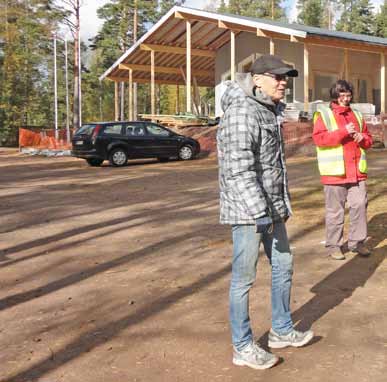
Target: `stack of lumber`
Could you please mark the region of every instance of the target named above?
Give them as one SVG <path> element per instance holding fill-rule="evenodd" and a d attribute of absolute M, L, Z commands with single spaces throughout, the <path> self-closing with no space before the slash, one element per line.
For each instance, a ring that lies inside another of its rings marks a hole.
<path fill-rule="evenodd" d="M 203 126 L 207 125 L 208 118 L 204 117 L 202 118 L 192 114 L 170 115 L 159 115 L 143 114 L 139 116 L 143 120 L 151 120 L 161 124 L 167 127 L 176 128 L 182 128 L 196 126 Z"/>

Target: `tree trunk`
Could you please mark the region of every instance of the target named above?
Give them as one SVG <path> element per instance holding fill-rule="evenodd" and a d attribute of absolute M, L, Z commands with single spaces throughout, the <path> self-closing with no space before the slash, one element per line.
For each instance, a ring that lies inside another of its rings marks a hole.
<path fill-rule="evenodd" d="M 73 128 L 77 130 L 80 126 L 80 111 L 79 104 L 80 96 L 79 91 L 80 87 L 79 78 L 79 59 L 80 29 L 80 5 L 79 0 L 76 0 L 74 6 L 75 21 L 74 46 L 74 86 L 73 109 Z"/>
<path fill-rule="evenodd" d="M 137 83 L 133 83 L 133 119 L 137 121 L 138 115 L 138 101 L 137 96 L 138 98 L 138 92 Z M 133 27 L 133 42 L 134 44 L 137 40 L 138 19 L 137 8 L 137 0 L 135 0 L 134 3 Z"/>

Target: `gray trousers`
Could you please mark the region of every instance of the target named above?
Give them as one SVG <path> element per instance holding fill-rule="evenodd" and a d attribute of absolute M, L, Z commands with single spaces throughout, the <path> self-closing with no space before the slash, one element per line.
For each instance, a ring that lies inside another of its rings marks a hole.
<path fill-rule="evenodd" d="M 367 216 L 366 212 L 368 203 L 367 198 L 366 181 L 361 182 L 341 185 L 324 185 L 326 213 L 326 242 L 325 246 L 328 248 L 329 254 L 339 249 L 343 244 L 344 219 L 345 213 L 345 205 L 348 201 L 349 209 L 349 219 L 350 223 L 348 237 L 348 249 L 354 249 L 359 242 L 363 242 L 367 237 Z"/>

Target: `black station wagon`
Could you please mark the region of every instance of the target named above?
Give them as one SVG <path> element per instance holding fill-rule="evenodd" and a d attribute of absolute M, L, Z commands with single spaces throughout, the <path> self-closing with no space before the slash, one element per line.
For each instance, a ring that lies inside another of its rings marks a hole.
<path fill-rule="evenodd" d="M 135 121 L 133 122 L 106 122 L 85 124 L 76 132 L 72 140 L 72 155 L 76 157 L 85 159 L 90 166 L 100 166 L 104 160 L 108 160 L 114 166 L 122 166 L 126 164 L 128 159 L 149 158 L 157 158 L 161 161 L 166 161 L 171 158 L 177 158 L 181 160 L 189 160 L 194 158 L 200 151 L 200 144 L 194 139 L 177 134 L 160 125 L 150 122 Z"/>

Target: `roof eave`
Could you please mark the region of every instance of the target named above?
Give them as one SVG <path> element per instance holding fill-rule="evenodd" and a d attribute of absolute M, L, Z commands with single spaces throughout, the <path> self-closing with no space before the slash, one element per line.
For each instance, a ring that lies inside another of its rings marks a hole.
<path fill-rule="evenodd" d="M 265 29 L 265 30 L 294 36 L 304 38 L 307 36 L 307 32 L 301 31 L 295 29 L 267 24 L 256 21 L 252 21 L 243 19 L 243 24 L 238 16 L 221 15 L 223 14 L 217 15 L 204 11 L 183 7 L 178 7 L 178 5 L 174 11 L 180 12 L 192 14 L 192 15 L 204 17 L 215 20 L 220 20 L 225 22 L 229 22 L 235 24 L 239 24 L 259 29 Z"/>

